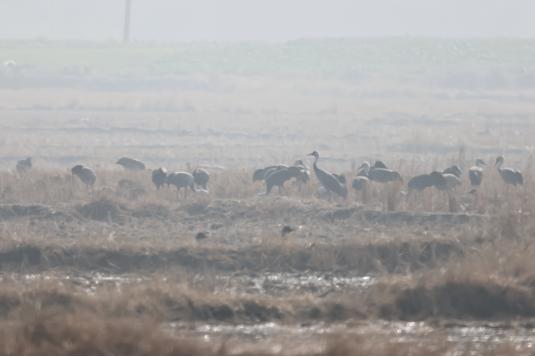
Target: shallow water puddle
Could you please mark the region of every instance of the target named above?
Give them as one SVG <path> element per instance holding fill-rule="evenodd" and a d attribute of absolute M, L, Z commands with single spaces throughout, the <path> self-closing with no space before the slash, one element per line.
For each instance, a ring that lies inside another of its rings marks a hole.
<path fill-rule="evenodd" d="M 263 342 L 268 346 L 272 344 L 285 350 L 289 347 L 285 344 L 294 344 L 298 341 L 311 350 L 321 350 L 329 340 L 335 337 L 363 338 L 371 340 L 377 339 L 377 343 L 394 343 L 428 345 L 433 344 L 446 344 L 450 354 L 478 354 L 505 345 L 510 351 L 519 350 L 525 351 L 532 349 L 535 345 L 535 330 L 530 323 L 524 324 L 508 325 L 479 322 L 471 322 L 449 327 L 437 326 L 424 322 L 393 322 L 377 320 L 373 321 L 353 321 L 343 324 L 332 324 L 324 323 L 300 325 L 269 323 L 255 324 L 193 324 L 173 323 L 168 326 L 173 333 L 183 336 L 200 337 L 207 341 L 232 338 L 244 343 L 251 342 Z"/>
<path fill-rule="evenodd" d="M 219 275 L 215 277 L 215 283 L 216 289 L 237 293 L 272 294 L 287 294 L 289 291 L 324 295 L 329 293 L 352 290 L 361 290 L 366 288 L 375 283 L 375 279 L 369 276 L 344 276 L 321 273 L 308 272 L 292 273 L 274 273 L 268 272 L 263 274 L 247 274 Z M 196 282 L 202 282 L 205 276 L 197 275 L 194 280 Z"/>

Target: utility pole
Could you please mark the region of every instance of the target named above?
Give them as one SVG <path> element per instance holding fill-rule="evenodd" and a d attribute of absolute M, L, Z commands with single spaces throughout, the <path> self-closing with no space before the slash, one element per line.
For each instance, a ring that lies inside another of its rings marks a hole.
<path fill-rule="evenodd" d="M 123 43 L 128 43 L 130 39 L 130 26 L 131 6 L 131 0 L 125 0 L 125 9 L 124 18 L 123 39 Z"/>

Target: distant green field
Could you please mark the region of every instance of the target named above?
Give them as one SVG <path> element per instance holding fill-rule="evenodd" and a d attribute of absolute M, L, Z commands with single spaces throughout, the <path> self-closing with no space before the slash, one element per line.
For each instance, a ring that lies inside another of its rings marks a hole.
<path fill-rule="evenodd" d="M 202 74 L 207 75 L 264 76 L 286 77 L 297 76 L 341 79 L 351 81 L 364 81 L 370 78 L 384 78 L 397 81 L 415 80 L 421 82 L 429 79 L 466 85 L 474 81 L 486 86 L 521 85 L 535 86 L 535 39 L 480 39 L 462 40 L 411 38 L 386 38 L 382 39 L 354 39 L 300 40 L 281 43 L 227 43 L 133 44 L 124 46 L 117 43 L 97 43 L 85 42 L 77 43 L 36 41 L 22 42 L 0 41 L 0 62 L 12 60 L 26 72 L 28 76 L 39 74 L 53 76 L 95 76 L 136 79 L 160 79 Z"/>

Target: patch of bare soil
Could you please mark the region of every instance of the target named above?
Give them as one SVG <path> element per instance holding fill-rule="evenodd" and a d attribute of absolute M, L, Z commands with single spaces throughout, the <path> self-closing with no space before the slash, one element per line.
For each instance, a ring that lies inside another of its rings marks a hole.
<path fill-rule="evenodd" d="M 105 198 L 104 198 L 76 207 L 77 212 L 85 218 L 93 220 L 109 222 L 115 222 L 120 223 L 125 220 L 125 213 L 126 209 L 112 200 Z"/>
<path fill-rule="evenodd" d="M 139 207 L 133 208 L 130 213 L 133 216 L 137 218 L 154 218 L 162 220 L 170 219 L 171 215 L 171 210 L 167 207 L 163 205 L 157 204 L 146 204 Z"/>

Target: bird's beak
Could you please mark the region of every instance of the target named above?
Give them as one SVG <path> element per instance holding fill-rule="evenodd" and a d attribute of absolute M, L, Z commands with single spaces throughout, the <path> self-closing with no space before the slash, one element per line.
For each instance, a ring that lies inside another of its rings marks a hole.
<path fill-rule="evenodd" d="M 312 153 L 307 154 L 307 156 L 314 156 L 314 155 L 313 151 Z"/>
<path fill-rule="evenodd" d="M 366 166 L 364 163 L 360 165 L 357 170 L 359 170 L 365 167 Z"/>

